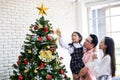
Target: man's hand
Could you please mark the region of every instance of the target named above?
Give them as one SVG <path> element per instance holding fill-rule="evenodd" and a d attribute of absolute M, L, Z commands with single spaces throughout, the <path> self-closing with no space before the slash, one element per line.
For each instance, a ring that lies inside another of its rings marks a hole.
<path fill-rule="evenodd" d="M 80 70 L 79 75 L 80 76 L 84 76 L 86 73 L 87 75 L 88 69 L 87 67 L 84 67 Z"/>

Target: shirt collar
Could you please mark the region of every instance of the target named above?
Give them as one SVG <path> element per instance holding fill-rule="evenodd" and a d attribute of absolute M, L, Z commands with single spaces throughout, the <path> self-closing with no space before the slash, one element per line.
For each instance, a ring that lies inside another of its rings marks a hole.
<path fill-rule="evenodd" d="M 73 43 L 74 46 L 78 46 L 82 47 L 83 46 L 79 43 Z"/>
<path fill-rule="evenodd" d="M 97 51 L 96 48 L 92 48 L 92 49 L 88 51 L 85 49 L 86 54 L 87 53 L 96 52 Z"/>

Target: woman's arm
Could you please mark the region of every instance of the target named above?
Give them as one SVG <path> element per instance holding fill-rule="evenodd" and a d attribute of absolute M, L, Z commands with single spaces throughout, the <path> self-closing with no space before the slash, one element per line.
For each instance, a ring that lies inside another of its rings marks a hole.
<path fill-rule="evenodd" d="M 106 56 L 103 58 L 102 59 L 102 60 L 95 59 L 94 61 L 88 64 L 87 65 L 88 68 L 98 77 L 102 75 L 106 75 L 110 73 L 111 70 L 109 70 L 110 68 L 110 56 L 106 55 L 108 56 Z"/>

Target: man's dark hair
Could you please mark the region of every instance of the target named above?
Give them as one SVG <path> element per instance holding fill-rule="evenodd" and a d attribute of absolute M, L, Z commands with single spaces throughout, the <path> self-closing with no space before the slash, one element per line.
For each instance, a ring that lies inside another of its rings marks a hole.
<path fill-rule="evenodd" d="M 91 39 L 92 37 L 92 42 L 90 43 L 94 44 L 94 47 L 96 47 L 98 43 L 98 39 L 96 35 L 94 34 L 90 34 Z"/>

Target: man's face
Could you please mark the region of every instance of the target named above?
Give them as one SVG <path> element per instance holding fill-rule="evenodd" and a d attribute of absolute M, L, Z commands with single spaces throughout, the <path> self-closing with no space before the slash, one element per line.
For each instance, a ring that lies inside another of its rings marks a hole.
<path fill-rule="evenodd" d="M 84 43 L 83 45 L 86 49 L 90 50 L 89 49 L 93 48 L 92 39 L 90 36 L 86 38 Z"/>

